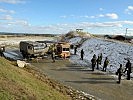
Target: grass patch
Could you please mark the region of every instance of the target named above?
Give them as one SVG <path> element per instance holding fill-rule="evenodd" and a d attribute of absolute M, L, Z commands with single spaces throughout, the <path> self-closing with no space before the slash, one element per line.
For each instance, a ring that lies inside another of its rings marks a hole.
<path fill-rule="evenodd" d="M 13 65 L 12 64 L 11 62 L 5 59 L 0 57 L 0 100 L 10 100 L 8 99 L 15 100 L 17 99 L 22 100 L 69 100 L 70 98 L 70 97 L 61 93 L 57 91 L 47 84 L 33 76 L 33 75 L 25 70 L 24 70 Z"/>

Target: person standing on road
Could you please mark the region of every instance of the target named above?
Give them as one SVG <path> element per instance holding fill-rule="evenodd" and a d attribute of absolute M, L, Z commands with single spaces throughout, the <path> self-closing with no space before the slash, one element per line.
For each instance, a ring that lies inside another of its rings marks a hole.
<path fill-rule="evenodd" d="M 82 48 L 81 53 L 81 60 L 83 60 L 84 52 Z"/>
<path fill-rule="evenodd" d="M 126 67 L 124 73 L 127 71 L 127 80 L 130 80 L 131 68 L 131 63 L 129 59 L 127 63 L 126 62 Z"/>
<path fill-rule="evenodd" d="M 107 57 L 106 56 L 103 67 L 103 71 L 107 72 L 106 71 L 107 67 L 109 63 L 109 61 Z"/>
<path fill-rule="evenodd" d="M 51 57 L 52 55 L 52 59 L 54 63 L 55 61 L 55 52 L 53 50 Z"/>
<path fill-rule="evenodd" d="M 122 66 L 122 64 L 120 64 L 120 68 L 117 70 L 116 75 L 118 75 L 118 79 L 117 83 L 120 84 L 121 81 L 121 77 L 123 73 Z"/>
<path fill-rule="evenodd" d="M 96 61 L 97 65 L 97 69 L 99 69 L 100 60 L 100 56 L 98 54 L 98 57 Z"/>
<path fill-rule="evenodd" d="M 92 70 L 93 72 L 96 64 L 96 55 L 94 53 L 92 60 L 91 58 L 92 66 Z"/>
<path fill-rule="evenodd" d="M 101 52 L 99 60 L 99 64 L 101 65 L 102 59 L 102 54 Z"/>
<path fill-rule="evenodd" d="M 4 55 L 5 50 L 5 46 L 1 46 L 0 49 L 0 56 L 3 57 Z"/>
<path fill-rule="evenodd" d="M 75 44 L 74 49 L 74 55 L 76 55 L 77 50 L 77 46 Z"/>

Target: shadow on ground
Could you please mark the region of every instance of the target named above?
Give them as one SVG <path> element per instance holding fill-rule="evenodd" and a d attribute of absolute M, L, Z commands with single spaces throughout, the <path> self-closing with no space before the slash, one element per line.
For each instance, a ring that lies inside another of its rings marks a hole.
<path fill-rule="evenodd" d="M 66 67 L 58 69 L 54 69 L 52 70 L 63 71 L 84 71 L 87 72 L 92 70 L 87 68 L 89 67 L 84 66 L 81 66 L 76 64 L 70 64 L 66 65 Z"/>
<path fill-rule="evenodd" d="M 89 84 L 116 84 L 116 81 L 112 78 L 82 78 L 85 80 L 77 81 L 65 81 L 68 82 L 80 84 L 88 83 Z"/>

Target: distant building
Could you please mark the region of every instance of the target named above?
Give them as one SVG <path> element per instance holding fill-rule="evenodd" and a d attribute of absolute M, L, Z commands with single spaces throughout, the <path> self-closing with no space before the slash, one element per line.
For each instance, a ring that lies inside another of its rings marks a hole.
<path fill-rule="evenodd" d="M 76 29 L 76 32 L 80 32 L 84 30 L 82 29 Z"/>

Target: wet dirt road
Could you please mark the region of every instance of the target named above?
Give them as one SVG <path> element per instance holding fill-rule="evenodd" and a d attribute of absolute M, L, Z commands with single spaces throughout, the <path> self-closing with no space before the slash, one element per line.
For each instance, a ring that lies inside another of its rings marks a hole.
<path fill-rule="evenodd" d="M 41 71 L 45 73 L 44 74 L 48 75 L 48 77 L 56 80 L 68 86 L 74 87 L 73 88 L 95 96 L 99 99 L 104 100 L 133 100 L 133 81 L 122 80 L 121 84 L 117 84 L 116 82 L 117 80 L 113 77 L 112 77 L 101 71 L 95 71 L 93 72 L 89 69 L 83 66 L 81 66 L 74 64 L 70 63 L 70 61 L 68 60 L 58 60 L 54 63 L 51 62 L 53 61 L 48 59 L 44 59 L 42 60 L 38 60 L 38 62 L 35 62 L 31 64 L 35 66 Z"/>

